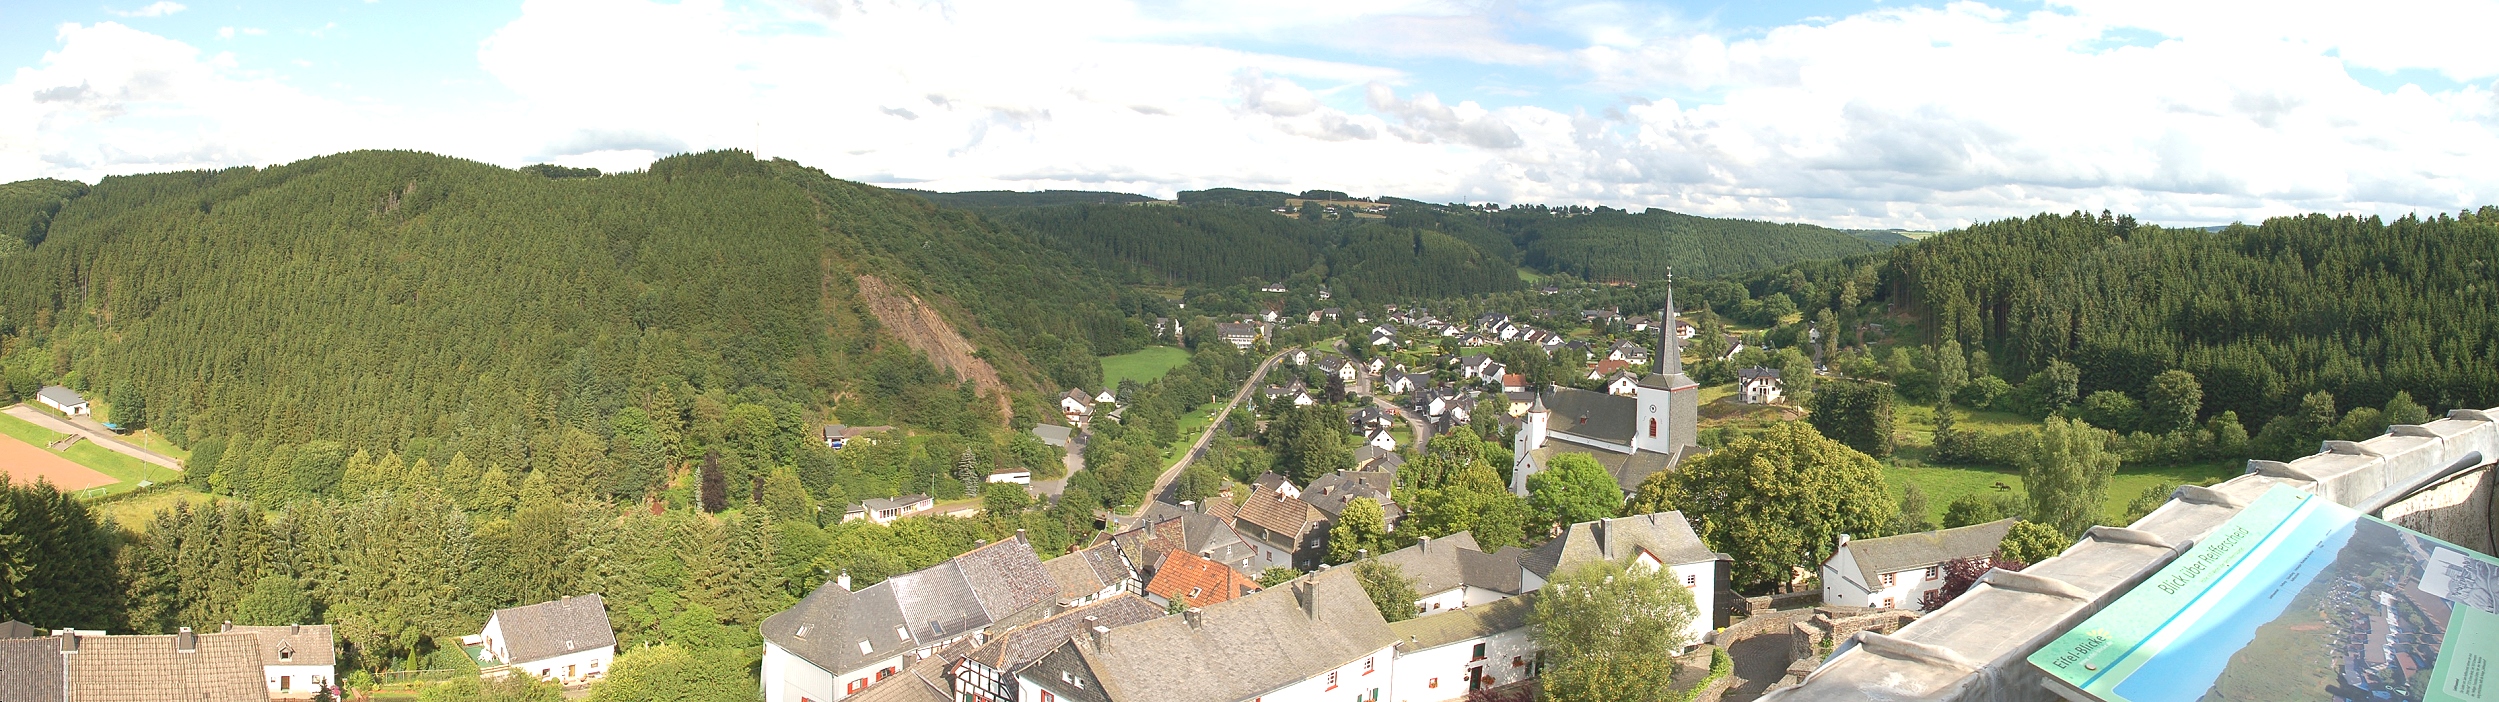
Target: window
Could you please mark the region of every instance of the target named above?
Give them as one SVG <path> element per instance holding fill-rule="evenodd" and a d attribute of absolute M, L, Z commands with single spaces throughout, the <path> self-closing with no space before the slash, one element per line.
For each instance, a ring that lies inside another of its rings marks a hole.
<path fill-rule="evenodd" d="M 1186 597 L 1194 599 L 1200 596 L 1202 592 L 1202 587 L 1192 587 Z"/>
<path fill-rule="evenodd" d="M 1514 656 L 1511 665 L 1514 667 L 1521 667 L 1525 665 L 1525 661 L 1523 656 Z"/>
<path fill-rule="evenodd" d="M 1363 664 L 1363 675 L 1370 675 L 1374 670 L 1374 658 L 1366 658 Z"/>
<path fill-rule="evenodd" d="M 1040 698 L 1041 702 L 1055 702 L 1055 695 L 1049 691 L 1043 690 Z"/>
<path fill-rule="evenodd" d="M 278 689 L 282 692 L 291 690 L 291 676 L 280 676 L 278 682 Z"/>
<path fill-rule="evenodd" d="M 1883 601 L 1881 608 L 1895 608 L 1895 598 L 1887 597 Z"/>
<path fill-rule="evenodd" d="M 1427 685 L 1428 688 L 1437 688 L 1438 677 L 1428 678 Z"/>
<path fill-rule="evenodd" d="M 565 677 L 568 678 L 572 678 L 577 676 L 576 665 L 567 665 Z"/>
<path fill-rule="evenodd" d="M 1487 648 L 1488 644 L 1484 642 L 1479 642 L 1473 645 L 1471 660 L 1477 661 L 1484 660 L 1487 656 Z"/>
<path fill-rule="evenodd" d="M 1073 676 L 1071 672 L 1063 671 L 1061 673 L 1062 681 L 1067 683 L 1079 689 L 1084 688 L 1084 679 Z"/>
<path fill-rule="evenodd" d="M 1926 580 L 1937 580 L 1940 576 L 1940 565 L 1930 566 L 1925 569 L 1924 576 Z"/>
<path fill-rule="evenodd" d="M 904 640 L 908 640 L 910 637 L 906 628 L 898 625 L 895 632 L 898 639 Z"/>
<path fill-rule="evenodd" d="M 876 672 L 874 678 L 879 681 L 898 673 L 898 667 L 887 667 Z"/>
<path fill-rule="evenodd" d="M 1896 583 L 1896 573 L 1885 573 L 1880 576 L 1881 587 L 1893 587 Z"/>
<path fill-rule="evenodd" d="M 1697 574 L 1687 574 L 1685 578 L 1685 586 L 1689 588 L 1697 587 Z"/>
<path fill-rule="evenodd" d="M 869 682 L 866 678 L 861 678 L 850 682 L 845 689 L 845 694 L 855 694 L 866 688 Z"/>
<path fill-rule="evenodd" d="M 551 677 L 551 669 L 542 669 L 540 673 L 540 677 L 544 678 Z"/>
<path fill-rule="evenodd" d="M 1327 676 L 1327 690 L 1332 691 L 1338 687 L 1338 672 L 1331 671 Z"/>

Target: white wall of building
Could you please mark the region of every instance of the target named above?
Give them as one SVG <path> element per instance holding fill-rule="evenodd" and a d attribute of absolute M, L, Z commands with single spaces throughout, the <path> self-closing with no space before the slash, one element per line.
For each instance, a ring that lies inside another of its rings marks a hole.
<path fill-rule="evenodd" d="M 1940 567 L 1923 567 L 1890 573 L 1892 583 L 1886 586 L 1882 580 L 1883 574 L 1877 574 L 1875 582 L 1857 583 L 1862 576 L 1850 550 L 1842 546 L 1823 567 L 1824 599 L 1828 604 L 1880 608 L 1917 609 L 1920 598 L 1927 592 L 1941 587 Z M 1929 579 L 1930 571 L 1938 577 Z"/>
<path fill-rule="evenodd" d="M 766 702 L 830 702 L 851 696 L 853 685 L 872 685 L 876 682 L 875 672 L 890 668 L 898 670 L 908 663 L 908 656 L 903 652 L 855 670 L 835 674 L 827 671 L 767 640 L 760 672 Z"/>
<path fill-rule="evenodd" d="M 612 663 L 615 648 L 611 645 L 530 661 L 513 662 L 512 668 L 528 675 L 569 685 L 587 681 L 604 675 Z"/>
<path fill-rule="evenodd" d="M 1391 696 L 1384 698 L 1396 702 L 1443 702 L 1466 697 L 1469 691 L 1468 669 L 1480 667 L 1495 685 L 1506 685 L 1524 680 L 1537 657 L 1531 628 L 1523 627 L 1486 637 L 1467 639 L 1423 650 L 1402 652 L 1397 657 Z M 1480 643 L 1485 645 L 1486 653 L 1482 660 L 1474 658 L 1474 646 Z"/>
<path fill-rule="evenodd" d="M 1471 588 L 1459 586 L 1421 596 L 1416 600 L 1417 616 L 1456 610 L 1467 606 L 1467 593 Z"/>
<path fill-rule="evenodd" d="M 1393 644 L 1354 659 L 1335 669 L 1318 673 L 1307 679 L 1266 692 L 1256 697 L 1262 702 L 1349 702 L 1358 698 L 1366 701 L 1374 699 L 1385 700 L 1393 699 L 1393 670 L 1396 663 Z M 1366 673 L 1366 660 L 1370 666 Z"/>
<path fill-rule="evenodd" d="M 318 665 L 264 665 L 264 671 L 268 689 L 272 696 L 282 696 L 292 698 L 310 698 L 319 687 L 335 680 L 334 666 Z"/>

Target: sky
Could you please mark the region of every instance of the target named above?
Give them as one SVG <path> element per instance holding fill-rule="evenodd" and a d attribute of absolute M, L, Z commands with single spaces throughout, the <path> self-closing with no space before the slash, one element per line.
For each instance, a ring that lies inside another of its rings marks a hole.
<path fill-rule="evenodd" d="M 1866 228 L 1939 229 L 2042 212 L 2111 210 L 2170 225 L 2210 225 L 2307 212 L 2395 216 L 2499 205 L 2499 57 L 2483 34 L 2499 22 L 2499 3 L 2410 0 L 2372 2 L 2081 0 L 1971 2 L 1498 0 L 680 0 L 122 0 L 50 3 L 9 0 L 0 18 L 0 182 L 275 164 L 353 149 L 413 149 L 514 167 L 540 162 L 634 171 L 667 154 L 734 147 L 872 184 L 938 190 L 1108 190 L 1158 195 L 1215 186 L 1293 191 L 1320 188 L 1440 202 L 1582 204 Z"/>

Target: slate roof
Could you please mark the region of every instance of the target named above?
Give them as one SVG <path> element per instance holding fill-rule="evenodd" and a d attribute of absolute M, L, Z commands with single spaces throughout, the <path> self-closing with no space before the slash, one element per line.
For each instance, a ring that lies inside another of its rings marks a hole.
<path fill-rule="evenodd" d="M 1392 477 L 1396 470 L 1404 465 L 1405 459 L 1394 451 L 1366 444 L 1354 450 L 1353 461 L 1359 471 L 1389 473 Z"/>
<path fill-rule="evenodd" d="M 922 493 L 888 498 L 869 498 L 860 503 L 866 510 L 873 511 L 906 508 L 911 505 L 930 501 L 930 497 Z"/>
<path fill-rule="evenodd" d="M 38 393 L 38 397 L 63 406 L 72 406 L 88 402 L 81 394 L 63 386 L 53 385 L 41 387 Z"/>
<path fill-rule="evenodd" d="M 335 648 L 332 627 L 328 625 L 301 625 L 297 626 L 226 626 L 221 633 L 247 633 L 258 637 L 263 665 L 335 666 Z"/>
<path fill-rule="evenodd" d="M 1391 496 L 1391 489 L 1395 481 L 1395 475 L 1388 472 L 1338 471 L 1313 480 L 1303 491 L 1301 499 L 1326 515 L 1331 520 L 1340 516 L 1353 498 L 1368 497 L 1381 504 L 1384 509 L 1395 504 Z"/>
<path fill-rule="evenodd" d="M 1062 612 L 990 638 L 988 642 L 969 652 L 966 657 L 1000 671 L 1013 671 L 1041 658 L 1073 638 L 1090 635 L 1090 626 L 1117 628 L 1165 616 L 1164 608 L 1133 594 L 1121 593 L 1094 603 Z"/>
<path fill-rule="evenodd" d="M 66 665 L 68 658 L 61 653 L 61 644 L 57 639 L 46 637 L 13 637 L 0 639 L 0 700 L 56 701 L 65 699 L 67 679 Z"/>
<path fill-rule="evenodd" d="M 1737 375 L 1740 379 L 1762 378 L 1777 379 L 1781 378 L 1781 371 L 1773 368 L 1753 367 L 1738 370 Z"/>
<path fill-rule="evenodd" d="M 1393 644 L 1396 638 L 1347 568 L 1308 575 L 1291 583 L 1205 608 L 1192 625 L 1188 617 L 1165 617 L 1108 631 L 1099 647 L 1084 637 L 1071 642 L 1110 699 L 1153 699 L 1162 702 L 1234 702 L 1249 699 L 1355 661 Z"/>
<path fill-rule="evenodd" d="M 190 651 L 178 650 L 178 635 L 78 636 L 77 654 L 68 656 L 64 678 L 69 700 L 76 702 L 118 700 L 181 700 L 185 702 L 266 702 L 269 698 L 256 637 L 244 634 L 196 634 Z M 60 638 L 44 640 L 59 657 Z M 24 699 L 63 699 L 57 697 Z"/>
<path fill-rule="evenodd" d="M 1630 446 L 1634 438 L 1638 407 L 1636 398 L 1560 386 L 1540 395 L 1550 414 L 1550 429 L 1551 433 L 1583 437 L 1625 446 Z"/>
<path fill-rule="evenodd" d="M 763 637 L 824 670 L 841 674 L 922 646 L 931 646 L 974 630 L 1038 615 L 1058 595 L 1058 587 L 1024 539 L 1009 539 L 972 550 L 933 567 L 892 578 L 852 593 L 829 581 L 794 605 L 764 620 Z"/>
<path fill-rule="evenodd" d="M 1419 596 L 1442 592 L 1464 585 L 1514 595 L 1523 591 L 1520 561 L 1525 552 L 1514 546 L 1486 554 L 1469 533 L 1462 531 L 1448 536 L 1423 540 L 1411 546 L 1380 556 L 1378 560 L 1398 566 L 1405 575 L 1415 581 L 1415 589 Z"/>
<path fill-rule="evenodd" d="M 505 663 L 522 663 L 616 644 L 615 638 L 600 594 L 590 594 L 494 611 L 493 618 L 498 621 L 505 640 L 504 648 L 509 658 Z"/>
<path fill-rule="evenodd" d="M 1173 550 L 1164 555 L 1151 582 L 1147 583 L 1146 592 L 1171 601 L 1184 601 L 1190 606 L 1204 607 L 1256 592 L 1261 589 L 1254 580 L 1226 565 L 1205 559 L 1187 551 Z"/>
<path fill-rule="evenodd" d="M 2009 519 L 1942 530 L 1850 541 L 1844 548 L 1851 552 L 1865 584 L 1874 584 L 1881 573 L 1918 569 L 1953 559 L 1986 555 L 1994 552 L 2016 519 Z"/>
<path fill-rule="evenodd" d="M 1572 524 L 1561 536 L 1522 554 L 1521 566 L 1548 581 L 1557 570 L 1587 562 L 1622 560 L 1645 550 L 1667 566 L 1714 561 L 1717 556 L 1703 544 L 1679 510 Z"/>
<path fill-rule="evenodd" d="M 958 642 L 928 657 L 910 662 L 898 673 L 846 699 L 857 702 L 955 702 L 951 682 L 946 676 L 947 669 L 969 644 Z"/>
<path fill-rule="evenodd" d="M 1593 458 L 1613 477 L 1624 492 L 1633 492 L 1649 475 L 1678 466 L 1682 460 L 1698 449 L 1693 446 L 1681 447 L 1674 455 L 1645 450 L 1631 455 L 1597 447 L 1549 441 L 1545 446 L 1529 451 L 1539 466 L 1550 466 L 1552 457 L 1565 453 L 1583 453 Z"/>
<path fill-rule="evenodd" d="M 1535 592 L 1475 606 L 1391 623 L 1387 626 L 1403 645 L 1401 654 L 1408 654 L 1450 644 L 1482 638 L 1530 626 L 1536 598 Z"/>

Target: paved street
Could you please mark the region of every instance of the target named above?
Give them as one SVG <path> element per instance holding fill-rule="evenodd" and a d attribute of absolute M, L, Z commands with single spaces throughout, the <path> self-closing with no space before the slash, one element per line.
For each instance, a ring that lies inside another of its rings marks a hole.
<path fill-rule="evenodd" d="M 1150 499 L 1136 508 L 1130 517 L 1142 517 L 1154 501 L 1175 502 L 1172 484 L 1180 473 L 1202 454 L 1231 412 L 1245 401 L 1260 384 L 1268 371 L 1293 349 L 1288 348 L 1277 352 L 1266 359 L 1243 384 L 1223 409 L 1215 414 L 1206 428 L 1188 450 L 1160 475 L 1148 493 Z"/>

